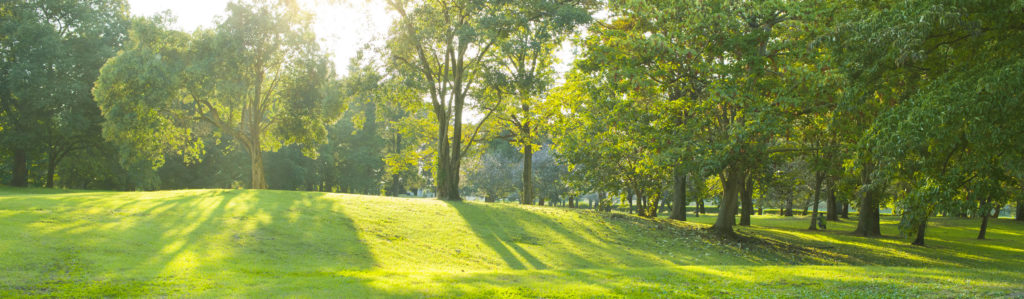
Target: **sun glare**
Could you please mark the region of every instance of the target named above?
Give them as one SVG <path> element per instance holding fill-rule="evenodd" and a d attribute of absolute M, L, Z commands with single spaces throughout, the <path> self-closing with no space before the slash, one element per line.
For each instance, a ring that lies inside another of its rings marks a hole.
<path fill-rule="evenodd" d="M 392 17 L 386 9 L 383 2 L 375 1 L 353 1 L 353 3 L 331 3 L 321 0 L 297 0 L 303 9 L 315 15 L 313 27 L 322 46 L 332 53 L 338 74 L 344 74 L 349 61 L 365 43 L 381 43 L 392 21 Z M 169 10 L 177 19 L 177 29 L 190 31 L 200 27 L 212 27 L 216 19 L 225 15 L 225 9 L 229 0 L 180 0 L 176 1 L 128 0 L 132 15 L 146 16 Z"/>

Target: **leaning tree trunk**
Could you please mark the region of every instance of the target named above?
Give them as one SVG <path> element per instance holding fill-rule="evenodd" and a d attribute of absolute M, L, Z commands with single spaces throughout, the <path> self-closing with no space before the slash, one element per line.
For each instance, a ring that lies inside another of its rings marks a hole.
<path fill-rule="evenodd" d="M 13 171 L 12 175 L 11 186 L 20 187 L 26 187 L 27 185 L 28 170 L 27 163 L 27 151 L 23 149 L 17 149 L 17 148 L 13 150 Z"/>
<path fill-rule="evenodd" d="M 715 223 L 711 229 L 717 233 L 722 235 L 731 236 L 735 234 L 733 227 L 735 224 L 735 215 L 738 204 L 738 194 L 741 190 L 744 183 L 744 178 L 742 170 L 738 166 L 732 165 L 727 168 L 720 176 L 723 188 L 723 197 L 719 209 L 719 213 Z"/>
<path fill-rule="evenodd" d="M 997 205 L 992 212 L 992 218 L 994 219 L 998 219 L 1000 215 L 1003 205 Z"/>
<path fill-rule="evenodd" d="M 740 226 L 750 226 L 750 219 L 753 212 L 752 196 L 753 194 L 753 174 L 747 174 L 745 179 L 743 183 L 743 188 L 740 193 L 741 201 L 741 207 Z"/>
<path fill-rule="evenodd" d="M 674 176 L 674 180 L 672 196 L 672 211 L 669 218 L 677 220 L 686 221 L 686 192 L 687 174 L 677 166 L 673 176 Z"/>
<path fill-rule="evenodd" d="M 809 230 L 817 230 L 817 220 L 819 213 L 820 195 L 820 191 L 824 175 L 820 170 L 815 174 L 815 178 L 813 194 L 813 212 L 811 215 L 811 220 Z"/>

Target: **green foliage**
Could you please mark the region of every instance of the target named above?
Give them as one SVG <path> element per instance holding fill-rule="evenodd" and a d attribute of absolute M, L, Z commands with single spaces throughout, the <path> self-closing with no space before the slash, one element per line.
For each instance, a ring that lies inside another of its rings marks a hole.
<path fill-rule="evenodd" d="M 175 152 L 189 160 L 200 156 L 204 147 L 200 136 L 230 137 L 251 155 L 252 188 L 264 188 L 262 152 L 276 150 L 286 144 L 298 144 L 308 156 L 316 157 L 316 145 L 327 141 L 326 125 L 342 111 L 332 90 L 333 67 L 316 41 L 309 24 L 309 16 L 293 7 L 258 4 L 230 3 L 227 8 L 228 16 L 213 29 L 199 29 L 191 35 L 168 29 L 162 17 L 137 20 L 132 31 L 132 40 L 124 51 L 105 65 L 93 91 L 106 119 L 103 135 L 121 146 L 123 164 L 159 167 L 166 153 Z"/>
<path fill-rule="evenodd" d="M 23 159 L 13 161 L 12 184 L 24 185 L 34 160 L 40 162 L 47 178 L 34 180 L 36 184 L 52 187 L 56 169 L 64 157 L 79 151 L 100 146 L 99 125 L 101 118 L 89 91 L 101 65 L 116 52 L 118 46 L 125 40 L 128 21 L 125 2 L 116 0 L 69 1 L 54 1 L 19 0 L 0 3 L 0 129 L 0 143 L 4 151 L 16 155 L 22 155 Z M 34 178 L 44 177 L 37 173 Z"/>

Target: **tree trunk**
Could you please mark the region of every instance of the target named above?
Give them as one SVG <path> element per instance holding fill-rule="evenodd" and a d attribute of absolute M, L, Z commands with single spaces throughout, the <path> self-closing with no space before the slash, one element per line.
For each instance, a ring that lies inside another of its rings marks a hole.
<path fill-rule="evenodd" d="M 686 221 L 686 192 L 687 176 L 686 172 L 681 169 L 681 167 L 677 166 L 674 173 L 674 177 L 672 207 L 672 211 L 669 218 L 677 220 Z"/>
<path fill-rule="evenodd" d="M 849 219 L 849 204 L 848 202 L 844 202 L 842 206 L 841 214 L 841 218 L 845 219 Z"/>
<path fill-rule="evenodd" d="M 879 208 L 879 204 L 877 196 L 877 187 L 871 187 L 864 191 L 860 201 L 858 225 L 854 234 L 866 237 L 881 236 L 880 229 Z M 873 170 L 873 163 L 866 163 L 861 171 L 861 177 L 862 185 L 867 186 L 871 186 L 871 180 L 870 175 Z M 923 245 L 923 229 L 922 227 L 920 239 Z"/>
<path fill-rule="evenodd" d="M 52 150 L 47 152 L 47 166 L 46 181 L 44 187 L 47 188 L 54 188 L 54 179 L 56 167 L 62 159 L 65 153 L 56 153 Z"/>
<path fill-rule="evenodd" d="M 915 245 L 923 246 L 924 244 L 925 231 L 927 226 L 927 216 L 926 218 L 922 220 L 918 227 L 917 235 L 916 239 L 911 243 Z"/>
<path fill-rule="evenodd" d="M 399 196 L 402 192 L 401 178 L 399 174 L 396 173 L 392 175 L 391 185 L 389 189 L 392 196 Z M 400 155 L 401 153 L 401 148 L 402 136 L 400 133 L 396 133 L 395 137 L 394 148 L 393 153 Z"/>
<path fill-rule="evenodd" d="M 792 217 L 793 215 L 793 198 L 789 196 L 786 202 L 786 205 L 783 212 L 782 213 L 783 216 Z"/>
<path fill-rule="evenodd" d="M 753 189 L 753 174 L 747 174 L 743 184 L 743 188 L 741 192 L 741 205 L 742 205 L 740 221 L 740 226 L 750 226 L 750 219 L 753 212 L 753 205 L 752 201 Z"/>
<path fill-rule="evenodd" d="M 988 224 L 991 208 L 989 205 L 990 200 L 987 197 L 986 200 L 982 203 L 981 207 L 982 220 L 981 225 L 977 239 L 981 240 L 986 238 L 985 236 Z"/>
<path fill-rule="evenodd" d="M 730 165 L 720 176 L 723 189 L 723 197 L 719 209 L 719 213 L 715 223 L 711 229 L 719 234 L 729 236 L 734 235 L 733 227 L 735 223 L 735 214 L 738 204 L 738 194 L 741 190 L 744 183 L 744 178 L 743 171 L 735 165 Z"/>
<path fill-rule="evenodd" d="M 264 169 L 263 164 L 262 151 L 260 148 L 259 141 L 256 141 L 256 145 L 252 146 L 250 151 L 251 165 L 251 189 L 266 189 L 267 187 L 265 179 Z"/>
<path fill-rule="evenodd" d="M 20 187 L 26 187 L 27 185 L 28 170 L 27 163 L 27 151 L 23 149 L 13 149 L 13 171 L 12 175 L 11 186 Z"/>
<path fill-rule="evenodd" d="M 824 177 L 824 173 L 820 171 L 815 174 L 815 178 L 812 204 L 813 202 L 813 212 L 811 215 L 811 220 L 809 230 L 817 230 L 817 220 L 819 213 L 820 195 L 820 191 L 822 183 Z"/>
<path fill-rule="evenodd" d="M 994 219 L 998 219 L 1000 215 L 1003 205 L 998 205 L 994 207 L 994 210 L 992 214 L 992 218 Z"/>
<path fill-rule="evenodd" d="M 839 221 L 839 206 L 835 196 L 835 183 L 833 178 L 827 185 L 827 211 L 826 216 L 827 220 L 832 221 Z"/>
<path fill-rule="evenodd" d="M 523 187 L 523 194 L 522 199 L 523 204 L 533 204 L 534 198 L 534 191 L 532 177 L 532 144 L 528 143 L 524 145 L 523 167 L 522 179 Z M 529 127 L 523 129 L 525 134 L 528 136 L 529 132 Z M 542 198 L 538 204 L 543 205 L 543 201 Z"/>

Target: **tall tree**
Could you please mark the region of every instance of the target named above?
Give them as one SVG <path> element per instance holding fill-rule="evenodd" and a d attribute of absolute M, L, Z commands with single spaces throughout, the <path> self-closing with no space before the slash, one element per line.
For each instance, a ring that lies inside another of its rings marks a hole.
<path fill-rule="evenodd" d="M 318 45 L 310 27 L 310 16 L 292 5 L 260 3 L 228 3 L 228 16 L 212 30 L 196 30 L 193 35 L 163 29 L 160 23 L 142 21 L 136 26 L 128 49 L 106 62 L 93 91 L 105 117 L 104 136 L 122 145 L 126 160 L 141 159 L 156 167 L 162 164 L 164 151 L 176 150 L 194 158 L 204 146 L 197 136 L 203 134 L 230 137 L 250 154 L 251 188 L 267 188 L 263 165 L 263 152 L 275 150 L 286 144 L 300 144 L 307 155 L 316 156 L 315 145 L 326 140 L 326 124 L 341 111 L 336 98 L 327 97 L 334 76 L 333 67 Z"/>
<path fill-rule="evenodd" d="M 505 44 L 510 33 L 525 27 L 532 22 L 561 21 L 560 17 L 567 15 L 578 15 L 582 9 L 577 1 L 553 1 L 547 0 L 511 1 L 456 0 L 426 1 L 388 0 L 388 7 L 400 16 L 394 24 L 388 46 L 397 68 L 412 73 L 429 95 L 433 113 L 437 121 L 436 178 L 438 198 L 444 200 L 461 200 L 458 189 L 462 156 L 472 144 L 478 129 L 486 120 L 486 116 L 470 134 L 463 134 L 463 114 L 471 91 L 479 86 L 485 74 L 489 62 L 486 58 L 496 49 Z M 468 140 L 463 140 L 464 135 L 470 136 Z"/>

